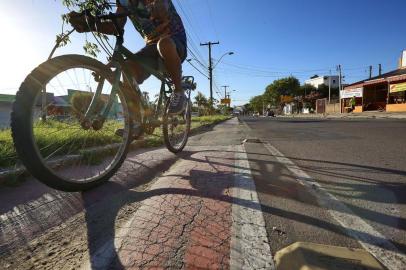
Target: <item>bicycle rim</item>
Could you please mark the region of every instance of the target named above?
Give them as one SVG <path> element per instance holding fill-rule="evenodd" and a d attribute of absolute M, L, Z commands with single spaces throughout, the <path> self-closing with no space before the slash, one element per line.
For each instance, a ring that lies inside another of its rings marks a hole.
<path fill-rule="evenodd" d="M 174 153 L 180 153 L 186 145 L 188 140 L 189 135 L 191 126 L 191 107 L 189 103 L 184 112 L 178 115 L 169 115 L 168 110 L 169 106 L 167 106 L 165 115 L 164 120 L 164 125 L 163 130 L 165 143 L 168 149 L 169 150 Z"/>
<path fill-rule="evenodd" d="M 27 111 L 29 115 L 29 129 L 26 135 L 27 142 L 26 147 L 34 152 L 31 158 L 26 155 L 22 158 L 27 167 L 34 171 L 34 175 L 40 180 L 53 187 L 66 190 L 78 190 L 82 187 L 91 187 L 92 184 L 106 180 L 120 166 L 127 151 L 130 136 L 129 125 L 130 121 L 128 108 L 125 98 L 121 93 L 111 94 L 112 87 L 111 74 L 99 65 L 88 64 L 86 58 L 77 58 L 82 60 L 77 62 L 70 60 L 64 64 L 63 57 L 55 66 L 52 61 L 37 68 L 42 70 L 42 75 L 34 78 L 41 83 L 37 85 L 23 84 L 20 89 L 21 103 L 31 107 Z M 102 94 L 96 103 L 94 116 L 91 120 L 91 125 L 83 126 L 83 120 L 98 87 L 102 88 Z M 109 97 L 113 95 L 113 104 L 105 121 L 101 121 L 100 115 L 108 103 Z M 45 169 L 41 171 L 29 165 L 30 161 Z M 23 96 L 31 92 L 32 98 L 31 103 Z M 52 175 L 53 184 L 49 179 L 41 179 Z M 99 87 L 102 80 L 104 82 L 103 87 Z M 46 96 L 41 91 L 45 88 Z M 15 146 L 19 148 L 24 147 L 23 145 Z M 15 136 L 24 136 L 20 134 Z"/>

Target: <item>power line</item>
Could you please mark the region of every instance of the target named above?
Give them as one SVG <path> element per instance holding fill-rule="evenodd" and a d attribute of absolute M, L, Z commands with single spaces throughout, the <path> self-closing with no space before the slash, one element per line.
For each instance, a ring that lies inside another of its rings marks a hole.
<path fill-rule="evenodd" d="M 214 22 L 212 10 L 210 5 L 209 0 L 206 0 L 206 2 L 208 9 L 211 23 L 217 38 L 218 40 L 219 38 L 218 32 L 216 26 Z"/>
<path fill-rule="evenodd" d="M 310 69 L 308 70 L 289 70 L 277 69 L 258 67 L 254 67 L 246 65 L 241 65 L 223 61 L 223 64 L 240 69 L 252 71 L 260 73 L 308 73 L 318 72 L 329 71 L 331 68 Z"/>
<path fill-rule="evenodd" d="M 196 37 L 199 42 L 201 41 L 200 37 L 199 37 L 194 28 L 194 23 L 193 25 L 192 21 L 189 16 L 183 8 L 183 6 L 181 5 L 179 0 L 177 0 L 177 3 L 179 7 L 181 12 L 185 18 L 187 23 L 188 23 L 191 31 L 190 32 Z M 194 50 L 195 50 L 195 53 L 194 53 L 200 61 L 204 63 L 204 59 L 197 48 L 193 37 L 187 32 L 186 32 L 190 46 L 191 48 L 189 49 Z"/>
<path fill-rule="evenodd" d="M 208 79 L 210 78 L 200 70 L 189 61 L 187 61 L 192 67 L 202 75 Z"/>

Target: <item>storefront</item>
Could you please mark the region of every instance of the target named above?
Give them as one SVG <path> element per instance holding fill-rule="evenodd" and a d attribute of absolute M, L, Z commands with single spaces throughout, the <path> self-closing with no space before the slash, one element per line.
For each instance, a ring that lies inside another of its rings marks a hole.
<path fill-rule="evenodd" d="M 354 85 L 347 87 L 342 91 L 341 92 L 341 111 L 344 112 L 350 112 L 352 108 L 351 105 L 351 99 L 355 97 L 356 104 L 355 108 L 353 112 L 361 112 L 363 111 L 362 107 L 363 101 L 363 96 L 364 88 L 361 86 L 363 85 L 355 84 Z"/>
<path fill-rule="evenodd" d="M 354 96 L 356 100 L 356 106 L 353 112 L 357 113 L 365 111 L 376 111 L 399 112 L 406 112 L 406 68 L 401 68 L 367 80 L 355 83 L 346 87 L 341 92 L 341 108 L 343 113 L 352 111 L 348 109 L 351 107 L 350 101 Z"/>
<path fill-rule="evenodd" d="M 394 83 L 390 84 L 389 89 L 390 94 L 389 97 L 389 101 L 387 107 L 387 111 L 390 112 L 397 112 L 406 111 L 406 81 L 404 82 L 398 83 Z"/>

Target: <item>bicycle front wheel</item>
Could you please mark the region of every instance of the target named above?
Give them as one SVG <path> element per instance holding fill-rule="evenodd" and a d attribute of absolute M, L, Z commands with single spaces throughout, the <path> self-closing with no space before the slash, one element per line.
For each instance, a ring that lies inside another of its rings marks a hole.
<path fill-rule="evenodd" d="M 169 106 L 169 101 L 168 101 L 163 119 L 163 129 L 164 141 L 166 146 L 168 150 L 174 153 L 179 153 L 183 150 L 187 143 L 190 132 L 191 126 L 191 105 L 189 101 L 185 111 L 178 115 L 172 115 L 168 114 Z"/>
<path fill-rule="evenodd" d="M 121 166 L 127 153 L 131 136 L 129 127 L 131 120 L 125 96 L 121 90 L 112 93 L 113 75 L 110 69 L 100 62 L 94 59 L 79 55 L 65 55 L 49 60 L 34 70 L 23 82 L 16 96 L 11 119 L 12 134 L 15 147 L 20 159 L 31 174 L 40 181 L 53 188 L 64 191 L 78 191 L 90 189 L 108 180 Z M 84 123 L 91 103 L 96 104 L 92 109 L 94 117 Z M 102 89 L 101 94 L 93 101 L 97 89 Z M 105 110 L 109 104 L 113 104 L 109 110 Z"/>

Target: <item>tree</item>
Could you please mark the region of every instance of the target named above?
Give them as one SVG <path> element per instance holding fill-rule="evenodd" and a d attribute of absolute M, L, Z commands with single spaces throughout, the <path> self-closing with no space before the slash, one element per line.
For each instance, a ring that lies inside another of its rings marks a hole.
<path fill-rule="evenodd" d="M 310 108 L 314 110 L 316 106 L 316 100 L 319 99 L 323 98 L 321 94 L 319 92 L 315 91 L 312 92 L 304 97 L 304 99 L 303 99 L 305 104 L 304 107 L 306 108 Z"/>
<path fill-rule="evenodd" d="M 264 99 L 265 103 L 270 104 L 273 106 L 279 106 L 283 105 L 283 102 L 281 102 L 281 96 L 289 96 L 293 97 L 297 95 L 300 91 L 300 83 L 298 79 L 292 76 L 289 77 L 285 78 L 284 78 L 277 80 L 276 80 L 271 84 L 267 86 L 264 95 Z"/>
<path fill-rule="evenodd" d="M 200 115 L 202 115 L 206 114 L 206 110 L 209 105 L 209 102 L 206 96 L 200 92 L 199 91 L 195 97 L 195 104 L 197 105 L 198 109 Z"/>
<path fill-rule="evenodd" d="M 247 113 L 253 112 L 253 109 L 251 104 L 249 103 L 248 103 L 244 105 L 243 108 L 243 113 L 245 114 L 249 114 Z"/>
<path fill-rule="evenodd" d="M 199 107 L 206 106 L 208 102 L 208 100 L 205 95 L 200 92 L 199 91 L 195 97 L 195 104 Z"/>
<path fill-rule="evenodd" d="M 89 11 L 93 15 L 105 13 L 112 10 L 112 5 L 110 1 L 106 0 L 61 0 L 62 4 L 67 7 L 69 11 L 73 11 L 73 10 L 81 12 L 85 10 Z M 67 13 L 62 15 L 63 24 L 62 29 L 62 33 L 56 36 L 57 47 L 62 47 L 70 42 L 69 36 L 72 31 L 65 31 L 63 26 L 68 23 L 69 19 Z M 96 57 L 100 50 L 97 44 L 88 41 L 86 36 L 85 44 L 83 47 L 86 54 Z M 108 36 L 103 34 L 95 33 L 97 37 L 105 41 L 108 41 Z"/>
<path fill-rule="evenodd" d="M 260 96 L 256 96 L 252 98 L 251 98 L 250 102 L 250 106 L 254 112 L 261 112 L 263 111 L 263 107 L 265 104 L 265 100 L 263 95 L 258 95 Z"/>
<path fill-rule="evenodd" d="M 78 119 L 82 119 L 82 118 L 86 113 L 88 109 L 93 98 L 93 94 L 90 93 L 78 92 L 73 95 L 72 96 L 70 102 L 71 102 L 71 106 L 72 112 Z M 106 104 L 105 97 L 102 96 L 98 101 L 96 105 L 95 111 L 96 113 L 100 113 Z"/>
<path fill-rule="evenodd" d="M 329 87 L 330 86 L 323 84 L 318 87 L 318 91 L 321 95 L 324 98 L 328 98 L 329 94 Z M 332 99 L 338 99 L 339 97 L 339 89 L 337 88 L 331 88 L 331 95 Z"/>
<path fill-rule="evenodd" d="M 303 96 L 303 97 L 308 95 L 313 92 L 316 92 L 317 90 L 317 88 L 310 84 L 305 84 L 301 86 L 298 94 L 300 95 L 298 96 Z"/>

